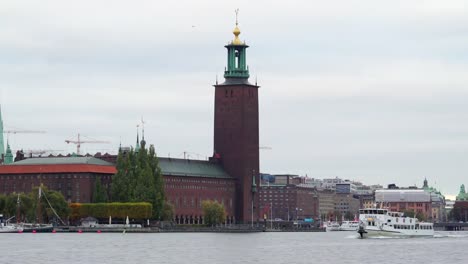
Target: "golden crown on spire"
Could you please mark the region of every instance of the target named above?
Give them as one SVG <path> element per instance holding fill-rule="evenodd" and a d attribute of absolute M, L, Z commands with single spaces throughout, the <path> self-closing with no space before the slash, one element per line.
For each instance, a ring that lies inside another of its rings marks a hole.
<path fill-rule="evenodd" d="M 233 31 L 233 33 L 235 36 L 234 40 L 232 42 L 233 45 L 241 45 L 245 44 L 239 39 L 239 36 L 241 32 L 238 26 L 238 15 L 239 9 L 237 9 L 235 10 L 236 16 L 236 26 Z"/>

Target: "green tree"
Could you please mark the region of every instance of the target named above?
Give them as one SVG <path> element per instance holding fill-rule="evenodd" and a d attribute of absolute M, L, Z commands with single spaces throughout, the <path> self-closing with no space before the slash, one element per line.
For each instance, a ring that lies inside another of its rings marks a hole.
<path fill-rule="evenodd" d="M 143 140 L 141 146 L 138 152 L 131 150 L 124 156 L 120 152 L 117 161 L 117 172 L 113 179 L 111 190 L 112 201 L 117 202 L 148 202 L 152 204 L 153 208 L 152 219 L 164 219 L 168 215 L 164 213 L 165 194 L 164 193 L 164 183 L 155 150 L 152 144 L 148 150 Z"/>
<path fill-rule="evenodd" d="M 174 209 L 173 205 L 170 203 L 166 201 L 164 204 L 163 210 L 162 213 L 162 219 L 164 219 L 168 220 L 173 219 Z"/>
<path fill-rule="evenodd" d="M 212 226 L 220 224 L 224 222 L 225 220 L 225 211 L 224 206 L 216 201 L 215 201 L 206 200 L 202 202 L 202 207 L 204 215 L 205 224 L 209 226 Z"/>
<path fill-rule="evenodd" d="M 92 199 L 93 203 L 103 203 L 108 201 L 108 198 L 106 190 L 102 185 L 101 178 L 100 176 L 97 176 L 95 180 L 95 182 Z"/>
<path fill-rule="evenodd" d="M 21 198 L 21 207 L 25 207 L 26 216 L 28 220 L 33 219 L 33 221 L 49 222 L 54 221 L 59 222 L 58 217 L 63 220 L 70 215 L 70 209 L 67 202 L 61 193 L 56 191 L 50 190 L 47 187 L 43 186 L 41 188 L 41 194 L 39 197 L 39 187 L 34 187 L 28 195 L 31 201 L 29 206 L 25 205 L 24 204 L 23 198 Z M 25 196 L 24 199 L 28 199 Z M 38 215 L 39 212 L 42 215 Z M 27 208 L 30 207 L 29 211 Z M 38 205 L 40 207 L 38 210 Z"/>
<path fill-rule="evenodd" d="M 404 210 L 403 212 L 405 216 L 414 218 L 415 216 L 416 215 L 414 210 Z"/>
<path fill-rule="evenodd" d="M 0 196 L 0 212 L 8 218 L 10 218 L 14 216 L 19 217 L 18 221 L 23 222 L 35 222 L 39 220 L 42 222 L 49 222 L 57 218 L 55 212 L 62 219 L 66 219 L 69 215 L 70 211 L 68 204 L 63 196 L 60 192 L 49 190 L 44 185 L 41 189 L 41 196 L 39 201 L 39 187 L 34 187 L 30 193 L 12 193 L 5 196 Z M 42 212 L 40 216 L 37 215 L 38 212 Z M 40 206 L 40 210 L 38 210 L 38 206 Z"/>

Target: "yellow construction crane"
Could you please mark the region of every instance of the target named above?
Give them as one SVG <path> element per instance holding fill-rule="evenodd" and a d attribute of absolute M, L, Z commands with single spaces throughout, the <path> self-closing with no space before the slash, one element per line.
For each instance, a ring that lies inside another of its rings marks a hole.
<path fill-rule="evenodd" d="M 68 144 L 72 143 L 77 145 L 77 155 L 80 155 L 80 150 L 81 144 L 88 143 L 102 143 L 106 144 L 111 142 L 107 141 L 91 140 L 81 140 L 80 135 L 79 133 L 76 140 L 66 140 L 64 141 Z"/>

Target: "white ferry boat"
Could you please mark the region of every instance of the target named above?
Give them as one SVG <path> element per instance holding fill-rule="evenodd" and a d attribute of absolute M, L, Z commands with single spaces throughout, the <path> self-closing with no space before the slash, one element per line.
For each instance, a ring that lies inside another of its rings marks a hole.
<path fill-rule="evenodd" d="M 357 231 L 359 228 L 359 221 L 343 221 L 341 225 L 339 230 L 342 231 Z"/>
<path fill-rule="evenodd" d="M 340 231 L 340 224 L 338 222 L 334 221 L 330 221 L 328 222 L 327 222 L 325 227 L 327 232 L 332 231 Z"/>
<path fill-rule="evenodd" d="M 0 214 L 0 233 L 15 233 L 22 232 L 23 230 L 23 228 L 19 226 L 9 224 L 9 221 L 11 218 L 5 221 L 4 222 L 3 216 L 4 215 Z"/>
<path fill-rule="evenodd" d="M 400 212 L 392 212 L 386 209 L 379 209 L 373 208 L 371 209 L 360 209 L 359 222 L 359 227 L 358 232 L 361 238 L 376 236 L 401 236 L 405 237 L 428 236 L 433 236 L 434 234 L 433 223 L 421 222 L 416 218 L 403 216 L 405 215 Z"/>

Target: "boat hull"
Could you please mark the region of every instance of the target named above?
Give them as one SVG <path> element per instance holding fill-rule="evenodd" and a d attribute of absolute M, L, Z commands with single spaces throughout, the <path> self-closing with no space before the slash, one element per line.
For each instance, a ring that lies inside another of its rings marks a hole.
<path fill-rule="evenodd" d="M 390 230 L 383 230 L 365 229 L 365 232 L 362 233 L 362 238 L 381 237 L 433 237 L 434 233 L 429 230 L 417 230 L 420 232 L 402 232 Z"/>
<path fill-rule="evenodd" d="M 17 227 L 3 227 L 1 228 L 0 229 L 0 233 L 18 233 L 23 231 L 23 228 Z"/>
<path fill-rule="evenodd" d="M 23 227 L 23 231 L 21 232 L 28 233 L 48 233 L 53 232 L 54 228 L 52 225 L 44 225 L 39 226 L 27 226 Z"/>

